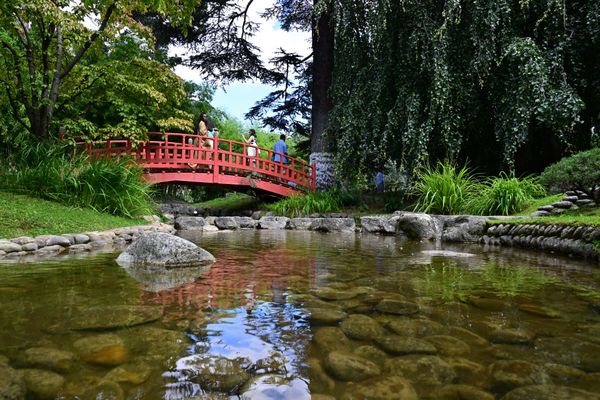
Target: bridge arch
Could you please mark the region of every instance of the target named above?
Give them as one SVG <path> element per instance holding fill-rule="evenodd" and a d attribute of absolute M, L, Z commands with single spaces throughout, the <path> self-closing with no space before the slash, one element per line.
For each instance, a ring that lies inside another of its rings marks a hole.
<path fill-rule="evenodd" d="M 106 158 L 124 156 L 130 156 L 143 167 L 145 180 L 150 184 L 171 183 L 201 185 L 228 186 L 236 190 L 248 187 L 255 190 L 281 196 L 290 196 L 315 190 L 315 167 L 299 159 L 281 155 L 280 159 L 287 159 L 287 163 L 272 161 L 275 154 L 273 150 L 250 145 L 242 142 L 182 133 L 162 133 L 152 132 L 148 134 L 149 140 L 136 144 L 127 139 L 111 139 L 100 141 L 76 141 L 76 147 L 92 156 Z M 250 156 L 248 150 L 251 146 L 256 148 L 255 156 Z M 212 140 L 212 147 L 208 146 L 208 140 Z"/>

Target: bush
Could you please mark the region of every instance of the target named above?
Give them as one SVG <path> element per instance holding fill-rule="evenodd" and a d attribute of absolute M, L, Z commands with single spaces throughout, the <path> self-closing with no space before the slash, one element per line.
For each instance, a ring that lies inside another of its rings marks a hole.
<path fill-rule="evenodd" d="M 580 190 L 585 192 L 597 201 L 599 200 L 600 176 L 600 148 L 595 148 L 590 150 L 578 153 L 572 156 L 563 158 L 558 162 L 546 168 L 540 176 L 540 183 L 547 187 L 552 193 L 558 193 L 573 190 Z"/>
<path fill-rule="evenodd" d="M 87 207 L 100 211 L 128 217 L 150 213 L 154 210 L 149 195 L 150 187 L 142 181 L 142 171 L 137 164 L 126 158 L 114 159 L 91 159 L 84 155 L 71 155 L 67 148 L 46 143 L 38 143 L 22 150 L 16 157 L 10 169 L 6 168 L 1 178 L 7 188 L 13 191 L 74 206 Z"/>
<path fill-rule="evenodd" d="M 533 177 L 517 178 L 512 171 L 510 174 L 501 173 L 499 177 L 491 177 L 487 179 L 485 183 L 480 186 L 478 192 L 479 194 L 467 201 L 466 208 L 468 212 L 480 215 L 507 215 L 521 211 L 526 207 L 529 202 L 538 197 L 543 197 L 546 193 L 544 187 L 538 183 L 536 178 Z"/>
<path fill-rule="evenodd" d="M 292 196 L 277 202 L 268 206 L 268 209 L 279 215 L 285 215 L 290 217 L 294 217 L 316 213 L 325 213 L 338 211 L 344 207 L 359 206 L 361 202 L 358 197 L 348 192 L 337 190 L 323 192 L 313 192 L 303 195 Z"/>
<path fill-rule="evenodd" d="M 454 165 L 448 162 L 443 163 L 439 162 L 435 168 L 428 166 L 417 172 L 414 193 L 417 198 L 416 211 L 429 213 L 450 214 L 457 214 L 463 211 L 467 199 L 475 195 L 478 188 L 476 180 L 470 169 L 466 167 L 459 169 Z"/>

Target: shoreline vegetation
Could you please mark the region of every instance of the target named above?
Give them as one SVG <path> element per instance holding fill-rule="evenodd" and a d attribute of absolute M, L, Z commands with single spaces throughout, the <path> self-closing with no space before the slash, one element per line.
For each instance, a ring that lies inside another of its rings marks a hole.
<path fill-rule="evenodd" d="M 149 224 L 149 222 L 141 218 L 126 218 L 96 211 L 92 209 L 66 206 L 59 203 L 5 191 L 0 191 L 0 238 L 13 238 L 23 236 L 54 235 L 92 231 Z"/>
<path fill-rule="evenodd" d="M 143 225 L 148 225 L 148 221 L 141 218 L 131 218 L 116 216 L 91 209 L 66 206 L 59 203 L 5 191 L 0 190 L 0 238 L 8 239 L 23 236 L 52 235 L 90 231 L 95 231 Z M 534 211 L 541 205 L 555 201 L 563 195 L 551 195 L 534 201 L 522 212 L 514 214 L 515 219 L 505 218 L 498 220 L 489 219 L 488 224 L 506 223 L 511 224 L 547 224 L 600 226 L 600 208 L 581 209 L 574 211 L 569 211 L 561 215 L 540 217 L 527 217 L 530 213 Z M 257 199 L 251 196 L 242 194 L 235 194 L 193 205 L 224 209 L 230 211 L 240 211 L 247 205 L 261 207 L 263 211 L 289 217 L 294 217 L 303 214 L 293 210 L 288 214 L 280 211 L 289 211 L 284 208 L 261 204 Z M 358 210 L 354 202 L 351 207 L 337 207 L 326 212 L 340 213 L 350 216 L 356 216 L 391 214 L 380 209 L 363 207 Z"/>

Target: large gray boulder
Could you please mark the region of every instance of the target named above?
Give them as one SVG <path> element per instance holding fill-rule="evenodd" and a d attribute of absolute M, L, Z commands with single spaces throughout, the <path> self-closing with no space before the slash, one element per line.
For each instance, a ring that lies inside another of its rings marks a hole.
<path fill-rule="evenodd" d="M 437 240 L 441 235 L 441 223 L 431 215 L 422 213 L 404 212 L 397 212 L 395 213 L 398 217 L 397 225 L 399 230 L 403 231 L 409 238 L 417 240 Z"/>
<path fill-rule="evenodd" d="M 149 265 L 171 267 L 193 266 L 206 265 L 216 261 L 214 256 L 190 241 L 167 233 L 159 232 L 154 232 L 143 234 L 122 252 L 117 259 L 117 263 L 122 266 L 141 265 Z"/>
<path fill-rule="evenodd" d="M 286 217 L 274 216 L 265 216 L 258 221 L 258 225 L 259 229 L 276 230 L 287 229 L 291 218 Z"/>
<path fill-rule="evenodd" d="M 445 217 L 442 235 L 442 240 L 452 242 L 478 242 L 482 237 L 484 233 L 486 225 L 486 221 L 485 217 L 467 216 L 453 216 L 449 217 Z"/>
<path fill-rule="evenodd" d="M 327 232 L 355 232 L 355 222 L 353 218 L 314 218 L 309 230 Z"/>
<path fill-rule="evenodd" d="M 174 220 L 174 225 L 177 230 L 202 230 L 204 226 L 208 225 L 207 221 L 202 217 L 179 216 Z"/>
<path fill-rule="evenodd" d="M 361 226 L 363 231 L 371 233 L 396 234 L 397 228 L 397 222 L 399 218 L 398 216 L 364 216 L 360 218 Z"/>

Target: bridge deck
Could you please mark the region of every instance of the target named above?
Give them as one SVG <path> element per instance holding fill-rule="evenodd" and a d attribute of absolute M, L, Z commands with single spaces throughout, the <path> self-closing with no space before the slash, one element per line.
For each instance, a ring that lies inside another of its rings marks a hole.
<path fill-rule="evenodd" d="M 133 157 L 144 168 L 144 176 L 149 183 L 172 183 L 210 185 L 225 185 L 233 187 L 249 187 L 282 196 L 287 196 L 315 190 L 315 167 L 301 160 L 277 153 L 270 149 L 253 146 L 240 142 L 190 134 L 172 133 L 148 133 L 149 140 L 134 146 L 130 140 L 111 140 L 91 142 L 76 142 L 77 146 L 89 154 L 98 157 L 114 157 L 126 155 Z M 279 159 L 287 159 L 288 163 L 272 162 L 274 154 L 279 154 Z M 212 148 L 203 145 L 212 139 Z"/>

